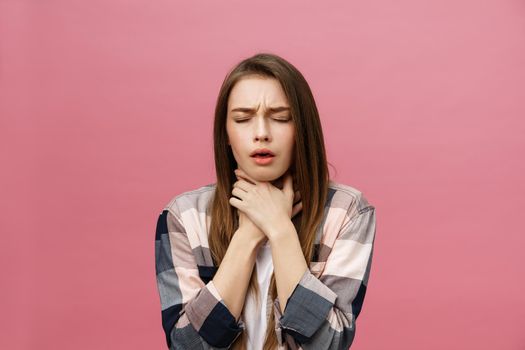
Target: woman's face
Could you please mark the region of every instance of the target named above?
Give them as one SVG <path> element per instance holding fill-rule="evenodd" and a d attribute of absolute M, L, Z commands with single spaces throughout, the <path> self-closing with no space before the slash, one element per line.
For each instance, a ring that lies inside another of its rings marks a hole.
<path fill-rule="evenodd" d="M 276 79 L 256 76 L 249 76 L 243 78 L 236 83 L 231 91 L 228 102 L 227 122 L 226 127 L 230 146 L 239 168 L 246 172 L 251 177 L 258 181 L 274 181 L 280 178 L 289 168 L 293 160 L 295 129 L 294 123 L 291 118 L 288 102 L 280 84 Z M 260 159 L 252 157 L 251 152 L 264 147 L 275 154 L 268 163 L 263 163 Z"/>

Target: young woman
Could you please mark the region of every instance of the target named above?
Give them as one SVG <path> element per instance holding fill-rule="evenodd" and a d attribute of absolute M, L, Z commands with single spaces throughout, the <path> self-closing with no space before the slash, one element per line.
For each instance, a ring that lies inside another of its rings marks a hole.
<path fill-rule="evenodd" d="M 220 89 L 215 112 L 214 143 L 216 182 L 175 196 L 166 204 L 157 221 L 155 248 L 157 285 L 161 302 L 162 323 L 168 347 L 176 349 L 349 349 L 356 333 L 356 320 L 361 310 L 369 278 L 375 235 L 375 209 L 357 188 L 332 181 L 329 176 L 322 130 L 317 107 L 307 82 L 295 67 L 279 56 L 261 53 L 245 59 L 230 71 Z"/>

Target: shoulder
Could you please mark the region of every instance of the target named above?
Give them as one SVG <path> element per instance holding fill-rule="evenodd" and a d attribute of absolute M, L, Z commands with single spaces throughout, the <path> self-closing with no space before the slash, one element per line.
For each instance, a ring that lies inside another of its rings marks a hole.
<path fill-rule="evenodd" d="M 166 210 L 175 215 L 180 217 L 189 211 L 200 213 L 206 213 L 209 201 L 212 197 L 217 183 L 210 183 L 191 190 L 185 191 L 172 196 L 170 200 L 164 205 L 163 210 Z"/>
<path fill-rule="evenodd" d="M 374 208 L 365 195 L 362 190 L 350 185 L 337 182 L 330 179 L 328 186 L 328 193 L 325 205 L 325 212 L 321 227 L 316 236 L 314 252 L 310 269 L 317 277 L 321 272 L 332 250 L 337 250 L 337 255 L 345 256 L 348 255 L 349 243 L 345 238 L 342 244 L 341 241 L 342 235 L 352 236 L 352 240 L 361 242 L 370 241 L 371 236 L 367 234 L 363 239 L 359 233 L 354 233 L 355 230 L 359 231 L 361 224 L 354 221 L 358 225 L 351 225 L 354 218 L 358 218 L 360 214 L 368 212 Z M 348 233 L 350 228 L 352 232 Z"/>
<path fill-rule="evenodd" d="M 327 205 L 332 209 L 338 209 L 342 212 L 344 212 L 346 217 L 349 218 L 375 208 L 369 201 L 363 192 L 359 189 L 350 185 L 329 180 Z"/>

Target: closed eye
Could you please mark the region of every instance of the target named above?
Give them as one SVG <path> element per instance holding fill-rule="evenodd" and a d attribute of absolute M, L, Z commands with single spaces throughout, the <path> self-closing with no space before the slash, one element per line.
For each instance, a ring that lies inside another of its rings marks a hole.
<path fill-rule="evenodd" d="M 292 119 L 273 119 L 279 122 L 284 123 L 288 122 Z M 242 123 L 247 121 L 250 119 L 239 119 L 234 122 L 238 123 Z"/>

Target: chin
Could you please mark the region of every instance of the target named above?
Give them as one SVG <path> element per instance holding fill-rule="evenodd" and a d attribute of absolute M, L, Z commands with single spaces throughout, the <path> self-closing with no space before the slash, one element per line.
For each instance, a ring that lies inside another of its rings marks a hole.
<path fill-rule="evenodd" d="M 270 182 L 275 182 L 279 181 L 282 177 L 282 175 L 278 176 L 273 175 L 265 175 L 261 176 L 260 174 L 257 174 L 252 176 L 255 180 L 259 181 Z"/>
<path fill-rule="evenodd" d="M 258 181 L 269 182 L 280 182 L 286 173 L 286 169 L 272 169 L 271 167 L 259 168 L 255 167 L 250 169 L 250 171 L 245 170 L 248 175 L 249 176 Z"/>

